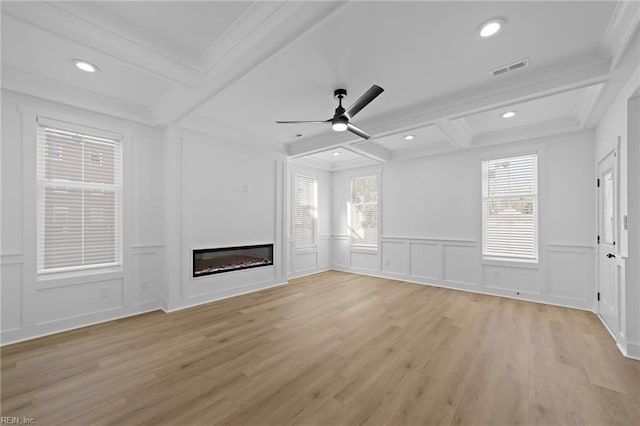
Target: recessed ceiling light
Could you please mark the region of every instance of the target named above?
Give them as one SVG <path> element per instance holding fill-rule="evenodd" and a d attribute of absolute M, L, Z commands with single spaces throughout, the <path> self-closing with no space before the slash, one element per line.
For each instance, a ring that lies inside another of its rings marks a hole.
<path fill-rule="evenodd" d="M 407 135 L 403 138 L 408 141 L 411 140 L 412 140 L 416 137 L 413 135 Z"/>
<path fill-rule="evenodd" d="M 95 65 L 85 61 L 81 60 L 73 60 L 74 63 L 77 68 L 83 71 L 91 73 L 98 71 L 98 67 Z"/>
<path fill-rule="evenodd" d="M 340 154 L 340 152 L 333 152 L 332 155 L 335 156 L 339 156 Z"/>
<path fill-rule="evenodd" d="M 488 38 L 496 35 L 501 32 L 504 27 L 506 23 L 505 18 L 495 18 L 488 21 L 482 25 L 479 31 L 480 37 L 484 38 Z"/>
<path fill-rule="evenodd" d="M 501 115 L 502 118 L 506 118 L 505 119 L 514 117 L 517 113 L 517 111 L 507 111 L 509 112 L 505 112 L 502 114 Z"/>

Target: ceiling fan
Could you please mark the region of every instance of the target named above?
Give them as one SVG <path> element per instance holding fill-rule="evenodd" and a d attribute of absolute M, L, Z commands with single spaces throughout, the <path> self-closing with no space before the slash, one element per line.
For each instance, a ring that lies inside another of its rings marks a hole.
<path fill-rule="evenodd" d="M 370 88 L 346 110 L 342 105 L 342 99 L 348 95 L 346 89 L 336 89 L 334 92 L 334 98 L 338 99 L 339 105 L 335 110 L 333 117 L 327 120 L 321 121 L 276 121 L 276 123 L 283 124 L 312 123 L 330 123 L 334 131 L 339 132 L 347 130 L 365 139 L 369 139 L 371 135 L 351 123 L 350 120 L 360 111 L 385 90 L 375 84 Z"/>

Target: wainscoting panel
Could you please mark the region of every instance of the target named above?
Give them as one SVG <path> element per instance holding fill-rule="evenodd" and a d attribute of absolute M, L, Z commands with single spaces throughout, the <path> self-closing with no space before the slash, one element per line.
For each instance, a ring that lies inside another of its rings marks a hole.
<path fill-rule="evenodd" d="M 578 308 L 592 310 L 595 297 L 595 283 L 594 248 L 589 246 L 558 244 L 541 245 L 541 263 L 531 263 L 483 260 L 477 240 L 382 236 L 380 246 L 380 255 L 375 252 L 368 253 L 349 247 L 347 236 L 334 236 L 334 261 L 333 268 L 350 272 L 403 280 L 410 282 L 439 286 Z M 346 255 L 351 263 L 340 263 Z"/>
<path fill-rule="evenodd" d="M 477 249 L 474 245 L 464 244 L 444 243 L 443 248 L 443 279 L 448 282 L 465 285 L 477 285 L 478 281 L 477 277 L 478 263 L 479 262 Z"/>
<path fill-rule="evenodd" d="M 488 288 L 506 290 L 516 296 L 526 293 L 533 294 L 539 294 L 539 270 L 536 268 L 526 268 L 506 266 L 487 265 L 483 265 L 483 285 Z"/>
<path fill-rule="evenodd" d="M 319 240 L 318 249 L 317 264 L 317 268 L 323 270 L 329 269 L 331 266 L 331 257 L 332 239 L 331 235 L 320 235 Z"/>
<path fill-rule="evenodd" d="M 296 275 L 310 273 L 317 269 L 318 261 L 318 254 L 315 248 L 308 250 L 293 252 L 293 274 Z"/>
<path fill-rule="evenodd" d="M 377 252 L 351 251 L 350 254 L 350 264 L 352 269 L 356 271 L 371 272 L 375 273 L 380 272 L 379 263 L 379 258 Z"/>
<path fill-rule="evenodd" d="M 593 299 L 595 292 L 595 272 L 594 268 L 595 252 L 593 247 L 553 244 L 548 244 L 546 251 L 547 262 L 546 279 L 547 293 L 552 297 L 569 302 L 581 302 L 588 308 L 588 301 Z"/>
<path fill-rule="evenodd" d="M 156 300 L 158 296 L 157 291 L 162 281 L 162 251 L 163 247 L 160 244 L 155 246 L 147 246 L 135 249 L 132 253 L 133 271 L 132 277 L 133 299 L 134 303 L 150 302 Z"/>
<path fill-rule="evenodd" d="M 22 284 L 23 280 L 22 273 L 22 262 L 12 263 L 4 263 L 3 261 L 1 279 L 2 284 L 1 293 L 1 311 L 2 331 L 8 331 L 18 329 L 22 327 L 22 308 L 23 304 L 22 293 Z"/>
<path fill-rule="evenodd" d="M 435 243 L 410 242 L 410 255 L 409 274 L 413 277 L 420 279 L 431 280 L 441 280 L 443 275 L 442 270 L 442 245 Z"/>
<path fill-rule="evenodd" d="M 333 266 L 339 269 L 349 268 L 349 241 L 347 236 L 340 235 L 333 236 L 332 250 Z"/>
<path fill-rule="evenodd" d="M 382 251 L 382 271 L 389 274 L 408 275 L 407 254 L 408 246 L 406 242 L 398 242 L 384 241 L 381 243 Z"/>
<path fill-rule="evenodd" d="M 58 321 L 123 307 L 123 279 L 113 279 L 111 280 L 99 281 L 83 284 L 45 288 L 37 289 L 37 325 Z"/>

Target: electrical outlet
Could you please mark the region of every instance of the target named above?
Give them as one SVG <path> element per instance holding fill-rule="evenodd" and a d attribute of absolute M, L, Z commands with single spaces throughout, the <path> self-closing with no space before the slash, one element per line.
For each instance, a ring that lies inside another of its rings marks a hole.
<path fill-rule="evenodd" d="M 498 280 L 499 278 L 500 280 L 500 271 L 494 271 L 494 279 Z"/>
<path fill-rule="evenodd" d="M 144 281 L 140 282 L 140 290 L 143 291 L 147 291 L 148 289 L 148 282 Z"/>
<path fill-rule="evenodd" d="M 385 261 L 385 266 L 389 266 L 391 262 L 389 261 L 391 260 L 387 259 Z"/>

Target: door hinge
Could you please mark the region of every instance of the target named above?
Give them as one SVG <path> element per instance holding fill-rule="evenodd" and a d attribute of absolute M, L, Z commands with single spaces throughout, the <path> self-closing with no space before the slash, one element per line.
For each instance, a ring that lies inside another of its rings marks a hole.
<path fill-rule="evenodd" d="M 600 244 L 600 237 L 598 234 L 597 239 L 597 244 Z"/>
<path fill-rule="evenodd" d="M 600 301 L 600 292 L 597 292 L 597 301 Z"/>
<path fill-rule="evenodd" d="M 597 187 L 600 187 L 600 180 L 601 179 L 597 178 Z"/>

